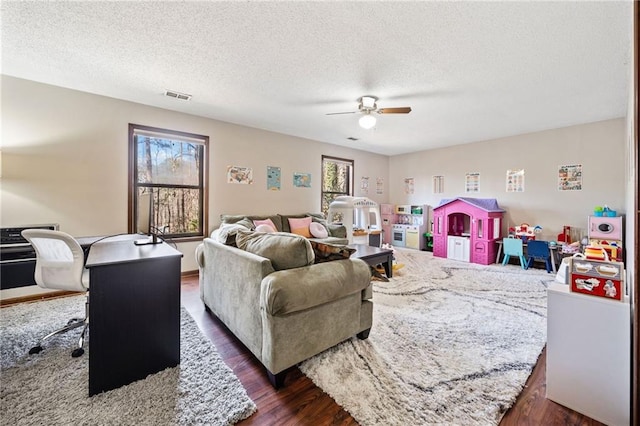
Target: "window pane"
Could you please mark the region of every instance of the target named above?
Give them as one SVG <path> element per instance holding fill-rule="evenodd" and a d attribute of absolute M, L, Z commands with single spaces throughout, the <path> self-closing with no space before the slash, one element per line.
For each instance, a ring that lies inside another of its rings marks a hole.
<path fill-rule="evenodd" d="M 348 190 L 348 182 L 350 174 L 349 172 L 350 166 L 343 163 L 338 163 L 327 161 L 323 162 L 323 171 L 324 175 L 323 184 L 323 192 L 329 191 L 330 192 L 341 192 L 346 194 Z"/>
<path fill-rule="evenodd" d="M 151 225 L 153 230 L 157 231 L 161 234 L 200 234 L 201 228 L 199 211 L 200 199 L 200 191 L 196 189 L 172 188 L 138 188 L 138 189 L 138 219 L 143 218 L 147 215 L 146 210 L 150 208 Z M 148 206 L 147 198 L 142 194 L 147 194 L 152 192 L 152 205 Z M 146 232 L 145 228 L 140 230 L 140 226 L 146 226 L 146 224 L 138 224 L 140 232 Z"/>
<path fill-rule="evenodd" d="M 194 143 L 164 138 L 158 138 L 141 135 L 136 135 L 137 163 L 137 183 L 148 183 L 182 185 L 200 185 L 200 180 L 199 168 L 201 159 L 202 145 Z"/>

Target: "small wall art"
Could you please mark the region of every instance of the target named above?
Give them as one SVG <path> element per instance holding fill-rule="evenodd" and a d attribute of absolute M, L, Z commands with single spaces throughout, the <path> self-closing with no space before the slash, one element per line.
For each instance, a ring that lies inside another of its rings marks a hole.
<path fill-rule="evenodd" d="M 235 166 L 227 166 L 227 183 L 242 184 L 253 184 L 253 173 L 252 168 Z"/>
<path fill-rule="evenodd" d="M 281 190 L 281 168 L 273 166 L 267 166 L 267 190 L 273 191 L 277 191 Z"/>
<path fill-rule="evenodd" d="M 476 172 L 471 173 L 465 173 L 465 193 L 475 193 L 479 192 L 480 182 L 480 173 Z"/>
<path fill-rule="evenodd" d="M 309 173 L 304 173 L 294 172 L 293 177 L 293 184 L 295 187 L 299 187 L 310 188 L 311 186 L 311 174 Z"/>
<path fill-rule="evenodd" d="M 563 191 L 567 191 L 582 190 L 582 164 L 576 164 L 574 165 L 563 165 L 559 166 L 558 179 L 558 190 Z"/>
<path fill-rule="evenodd" d="M 410 177 L 406 178 L 404 178 L 404 184 L 405 194 L 411 195 L 409 194 L 414 194 L 414 178 Z"/>
<path fill-rule="evenodd" d="M 525 188 L 525 169 L 513 169 L 511 170 L 507 170 L 506 175 L 506 192 L 524 192 Z"/>
<path fill-rule="evenodd" d="M 376 179 L 376 194 L 380 195 L 384 193 L 384 179 L 379 177 L 377 178 Z"/>
<path fill-rule="evenodd" d="M 443 193 L 444 191 L 444 176 L 439 175 L 437 176 L 433 176 L 433 193 Z"/>
<path fill-rule="evenodd" d="M 363 195 L 367 195 L 368 194 L 369 186 L 369 177 L 367 177 L 363 176 L 362 178 L 361 176 L 361 187 L 360 185 L 361 192 Z"/>

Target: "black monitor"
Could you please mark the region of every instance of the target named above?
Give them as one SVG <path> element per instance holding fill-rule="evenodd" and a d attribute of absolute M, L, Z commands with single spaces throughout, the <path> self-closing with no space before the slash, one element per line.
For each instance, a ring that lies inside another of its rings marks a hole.
<path fill-rule="evenodd" d="M 148 235 L 148 238 L 140 239 L 134 241 L 134 245 L 140 245 L 157 244 L 162 243 L 162 240 L 158 238 L 157 231 L 154 222 L 154 205 L 153 188 L 145 188 L 138 194 L 137 203 L 137 233 Z"/>

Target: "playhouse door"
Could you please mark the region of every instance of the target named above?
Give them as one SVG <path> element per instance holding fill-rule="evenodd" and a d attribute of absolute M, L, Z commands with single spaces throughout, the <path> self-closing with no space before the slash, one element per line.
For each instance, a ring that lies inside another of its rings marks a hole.
<path fill-rule="evenodd" d="M 455 260 L 470 262 L 470 249 L 469 238 L 453 236 L 448 236 L 447 254 L 447 258 Z"/>

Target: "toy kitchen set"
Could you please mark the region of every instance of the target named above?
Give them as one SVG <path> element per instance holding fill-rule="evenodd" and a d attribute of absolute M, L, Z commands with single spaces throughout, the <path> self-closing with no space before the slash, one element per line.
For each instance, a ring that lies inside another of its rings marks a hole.
<path fill-rule="evenodd" d="M 422 236 L 427 232 L 431 232 L 431 227 L 432 223 L 431 216 L 431 207 L 427 205 L 403 205 L 381 204 L 380 211 L 382 223 L 383 237 L 383 242 L 396 247 L 404 247 L 422 250 L 426 250 L 426 239 Z"/>

